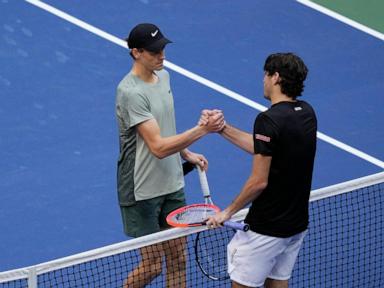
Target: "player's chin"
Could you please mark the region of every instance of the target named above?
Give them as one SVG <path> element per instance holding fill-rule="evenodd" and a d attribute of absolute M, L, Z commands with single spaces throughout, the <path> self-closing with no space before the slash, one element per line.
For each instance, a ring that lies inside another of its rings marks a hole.
<path fill-rule="evenodd" d="M 156 72 L 157 71 L 162 70 L 164 67 L 163 63 L 159 64 L 155 67 Z"/>

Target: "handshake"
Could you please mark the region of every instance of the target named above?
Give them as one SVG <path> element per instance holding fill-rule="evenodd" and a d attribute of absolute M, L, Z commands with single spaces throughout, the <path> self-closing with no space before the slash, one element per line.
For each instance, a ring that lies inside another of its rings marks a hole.
<path fill-rule="evenodd" d="M 215 132 L 221 132 L 225 128 L 226 124 L 222 111 L 217 109 L 211 110 L 205 109 L 203 110 L 202 110 L 200 118 L 198 122 L 198 126 L 200 126 L 206 129 L 208 133 Z"/>

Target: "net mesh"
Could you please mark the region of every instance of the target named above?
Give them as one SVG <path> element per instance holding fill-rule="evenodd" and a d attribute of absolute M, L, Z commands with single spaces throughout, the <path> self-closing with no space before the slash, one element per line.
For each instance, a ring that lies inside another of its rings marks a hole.
<path fill-rule="evenodd" d="M 304 241 L 291 281 L 293 287 L 384 287 L 383 244 L 383 221 L 384 201 L 383 183 L 381 183 L 350 192 L 325 198 L 311 203 L 310 208 L 311 219 L 308 233 Z"/>
<path fill-rule="evenodd" d="M 28 281 L 25 279 L 17 279 L 19 280 L 9 281 L 8 281 L 4 283 L 0 283 L 0 287 L 9 288 L 27 288 L 28 286 Z"/>
<path fill-rule="evenodd" d="M 383 214 L 384 208 L 383 177 L 382 173 L 380 183 L 373 184 L 344 193 L 328 196 L 310 203 L 310 221 L 308 233 L 302 247 L 290 281 L 290 287 L 384 287 L 383 244 Z M 225 252 L 227 243 L 232 236 L 227 228 L 205 230 L 205 228 L 193 228 L 189 229 L 174 229 L 185 235 L 176 239 L 162 238 L 155 243 L 145 244 L 146 237 L 154 238 L 155 234 L 124 242 L 125 251 L 121 252 L 121 246 L 115 253 L 113 249 L 105 256 L 99 257 L 100 251 L 94 253 L 90 252 L 87 258 L 92 257 L 96 258 L 85 261 L 80 260 L 66 261 L 66 265 L 53 263 L 33 266 L 37 271 L 36 287 L 124 287 L 129 275 L 132 275 L 142 259 L 140 251 L 147 256 L 146 265 L 143 269 L 149 283 L 146 287 L 182 287 L 182 283 L 189 287 L 230 287 L 230 280 L 213 280 L 204 275 L 196 262 L 195 247 L 196 231 L 200 231 L 199 238 L 209 237 L 211 247 L 206 251 L 215 250 L 221 258 L 206 261 L 207 265 L 217 263 L 218 269 L 226 265 Z M 0 287 L 28 287 L 28 273 L 16 280 L 15 271 L 0 273 Z M 134 287 L 144 280 L 135 274 L 131 279 L 135 282 L 126 287 Z M 143 244 L 133 249 L 130 244 L 140 239 Z M 176 237 L 166 235 L 170 230 L 157 234 L 162 237 Z M 168 257 L 163 257 L 160 251 L 167 251 Z M 26 267 L 24 271 L 29 271 L 31 267 Z M 192 234 L 186 236 L 185 230 Z"/>

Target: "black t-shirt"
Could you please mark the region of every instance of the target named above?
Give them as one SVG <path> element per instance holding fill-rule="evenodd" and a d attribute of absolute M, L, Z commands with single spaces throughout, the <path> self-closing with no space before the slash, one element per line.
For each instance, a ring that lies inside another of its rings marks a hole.
<path fill-rule="evenodd" d="M 251 230 L 261 234 L 277 237 L 290 237 L 307 229 L 308 223 L 308 203 L 311 186 L 313 168 L 316 146 L 317 119 L 314 111 L 310 105 L 302 100 L 294 102 L 279 102 L 266 111 L 257 116 L 254 126 L 254 153 L 272 157 L 267 186 L 258 198 L 254 200 L 245 221 L 250 225 Z"/>

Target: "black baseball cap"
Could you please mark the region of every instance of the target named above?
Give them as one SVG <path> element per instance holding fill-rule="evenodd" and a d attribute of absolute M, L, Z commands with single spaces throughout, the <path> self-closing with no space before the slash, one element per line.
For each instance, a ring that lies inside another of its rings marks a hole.
<path fill-rule="evenodd" d="M 164 37 L 160 30 L 156 25 L 148 23 L 142 23 L 135 26 L 131 31 L 129 35 L 126 39 L 129 49 L 136 48 L 142 48 L 149 51 L 154 52 L 159 52 L 164 49 L 165 45 L 173 42 L 168 39 Z"/>

